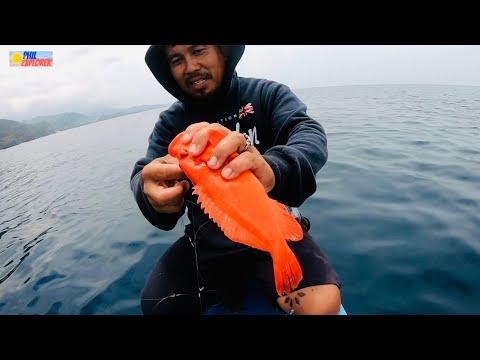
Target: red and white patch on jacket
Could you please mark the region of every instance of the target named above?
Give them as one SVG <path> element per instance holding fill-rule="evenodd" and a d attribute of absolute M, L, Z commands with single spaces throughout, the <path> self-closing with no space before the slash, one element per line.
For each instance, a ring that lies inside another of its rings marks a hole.
<path fill-rule="evenodd" d="M 239 110 L 239 117 L 240 119 L 248 115 L 248 114 L 252 114 L 254 113 L 254 109 L 251 103 L 249 103 L 244 106 L 241 106 Z"/>

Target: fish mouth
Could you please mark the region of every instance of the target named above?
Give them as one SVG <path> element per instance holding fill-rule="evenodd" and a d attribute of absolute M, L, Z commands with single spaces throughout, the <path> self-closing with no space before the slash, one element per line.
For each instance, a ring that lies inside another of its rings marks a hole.
<path fill-rule="evenodd" d="M 183 158 L 184 157 L 188 156 L 189 153 L 187 148 L 183 148 L 182 146 L 182 148 L 178 150 L 178 155 Z"/>
<path fill-rule="evenodd" d="M 178 146 L 175 146 L 170 153 L 173 156 L 178 158 L 182 158 L 187 157 L 189 153 L 187 148 Z"/>
<path fill-rule="evenodd" d="M 181 138 L 183 135 L 183 133 L 180 133 L 171 141 L 168 147 L 168 153 L 172 156 L 178 158 L 182 157 L 182 158 L 188 155 L 188 150 L 186 145 L 181 143 Z"/>

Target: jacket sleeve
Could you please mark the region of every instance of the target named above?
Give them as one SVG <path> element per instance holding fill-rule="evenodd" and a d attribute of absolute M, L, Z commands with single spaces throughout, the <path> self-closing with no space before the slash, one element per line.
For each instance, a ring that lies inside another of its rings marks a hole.
<path fill-rule="evenodd" d="M 316 174 L 326 163 L 328 156 L 326 132 L 319 122 L 307 115 L 307 107 L 287 86 L 279 84 L 268 98 L 267 106 L 273 132 L 273 146 L 262 154 L 271 167 L 275 176 L 275 187 L 269 192 L 269 196 L 286 205 L 298 207 L 310 196 L 316 192 Z"/>
<path fill-rule="evenodd" d="M 185 204 L 180 212 L 172 214 L 167 214 L 159 213 L 152 207 L 143 191 L 143 186 L 142 169 L 153 160 L 159 157 L 162 157 L 168 154 L 168 146 L 170 142 L 176 134 L 174 126 L 169 126 L 167 111 L 159 115 L 160 116 L 148 140 L 148 146 L 146 156 L 138 160 L 135 164 L 130 179 L 130 186 L 137 204 L 142 213 L 151 224 L 156 227 L 167 231 L 173 229 L 178 221 L 185 212 Z"/>

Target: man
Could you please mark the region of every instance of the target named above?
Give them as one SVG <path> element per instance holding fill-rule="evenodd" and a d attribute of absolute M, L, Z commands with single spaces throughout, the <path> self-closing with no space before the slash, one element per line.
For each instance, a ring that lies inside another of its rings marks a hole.
<path fill-rule="evenodd" d="M 318 122 L 307 115 L 305 106 L 286 85 L 268 80 L 238 77 L 235 68 L 244 52 L 245 45 L 151 45 L 144 59 L 161 86 L 179 100 L 161 113 L 150 137 L 146 156 L 136 162 L 131 177 L 131 187 L 140 210 L 151 224 L 163 230 L 172 230 L 187 209 L 190 222 L 185 228 L 185 235 L 176 241 L 163 255 L 152 272 L 142 292 L 142 310 L 144 314 L 203 314 L 211 305 L 219 303 L 231 309 L 240 309 L 245 292 L 252 280 L 258 282 L 265 296 L 284 311 L 291 314 L 335 314 L 339 311 L 341 302 L 338 276 L 325 256 L 308 232 L 310 225 L 308 219 L 293 211 L 303 229 L 304 237 L 300 242 L 287 242 L 301 265 L 303 277 L 298 288 L 289 294 L 280 297 L 275 290 L 272 261 L 270 254 L 232 241 L 225 236 L 218 226 L 209 219 L 197 202 L 197 196 L 193 196 L 191 184 L 179 167 L 176 159 L 168 155 L 167 147 L 176 135 L 185 130 L 184 142 L 191 142 L 189 151 L 194 157 L 206 149 L 208 129 L 217 128 L 227 135 L 215 148 L 207 165 L 213 169 L 219 169 L 228 156 L 235 152 L 241 154 L 222 170 L 222 175 L 227 179 L 233 179 L 245 170 L 251 170 L 260 181 L 270 197 L 290 207 L 298 207 L 316 191 L 316 174 L 327 161 L 327 142 L 324 130 Z M 254 205 L 255 199 L 244 199 Z"/>

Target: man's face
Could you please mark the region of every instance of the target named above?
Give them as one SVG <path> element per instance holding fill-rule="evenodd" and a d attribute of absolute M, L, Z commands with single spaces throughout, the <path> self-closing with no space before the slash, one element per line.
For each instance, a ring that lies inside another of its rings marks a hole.
<path fill-rule="evenodd" d="M 167 57 L 172 75 L 180 87 L 184 91 L 189 95 L 196 98 L 206 97 L 214 93 L 220 86 L 223 79 L 225 67 L 225 58 L 220 51 L 219 47 L 214 45 L 176 45 L 172 46 L 167 46 L 166 51 Z"/>

